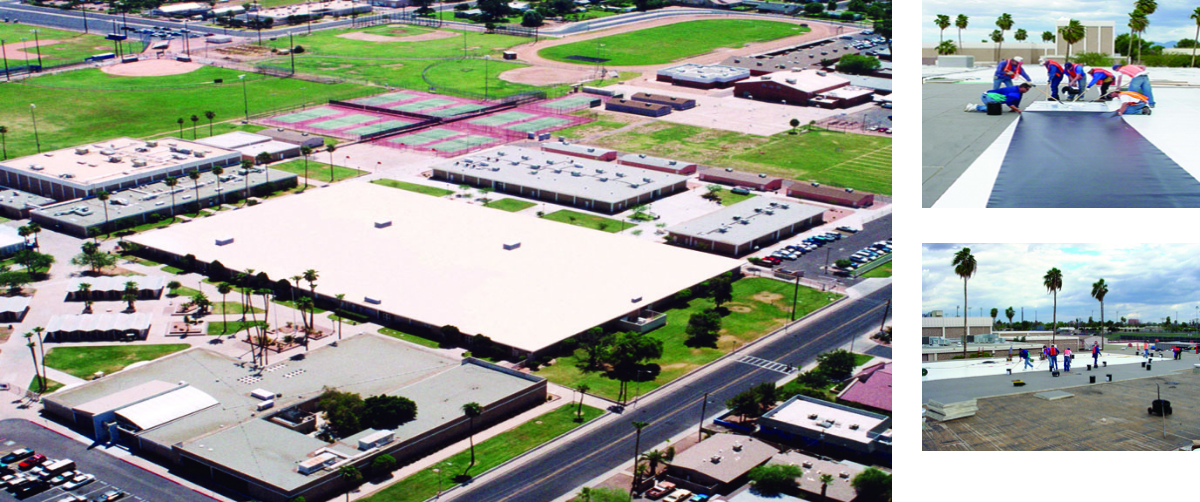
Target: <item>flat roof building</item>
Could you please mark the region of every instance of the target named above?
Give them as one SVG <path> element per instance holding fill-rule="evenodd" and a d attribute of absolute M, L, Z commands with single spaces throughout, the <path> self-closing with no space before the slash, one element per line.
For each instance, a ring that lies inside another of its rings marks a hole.
<path fill-rule="evenodd" d="M 273 139 L 269 136 L 241 131 L 235 131 L 197 140 L 196 143 L 226 150 L 235 150 L 239 148 L 251 145 L 269 142 Z"/>
<path fill-rule="evenodd" d="M 459 361 L 369 332 L 306 353 L 303 358 L 283 358 L 259 370 L 237 359 L 204 349 L 194 348 L 47 396 L 43 401 L 44 413 L 85 432 L 98 442 L 115 443 L 189 475 L 207 479 L 263 502 L 283 502 L 302 496 L 310 500 L 325 500 L 346 489 L 338 480 L 338 468 L 351 464 L 365 471 L 372 460 L 385 453 L 404 464 L 467 436 L 468 424 L 460 406 L 473 401 L 482 405 L 485 413 L 474 420 L 474 432 L 544 402 L 548 393 L 543 379 L 470 358 Z M 368 429 L 330 443 L 315 437 L 316 400 L 327 387 L 358 394 L 365 398 L 378 395 L 403 396 L 417 403 L 417 418 L 390 430 Z"/>
<path fill-rule="evenodd" d="M 969 330 L 969 335 L 975 336 L 992 334 L 993 330 L 992 317 L 967 317 L 964 322 L 964 317 L 939 317 L 922 317 L 922 333 L 923 345 L 927 345 L 929 337 L 939 337 L 951 339 L 962 339 L 965 325 Z"/>
<path fill-rule="evenodd" d="M 251 161 L 257 164 L 262 164 L 258 160 L 258 156 L 263 153 L 267 154 L 269 158 L 268 162 L 272 162 L 298 156 L 301 154 L 299 145 L 270 139 L 268 141 L 245 146 L 235 149 L 242 154 L 242 159 Z"/>
<path fill-rule="evenodd" d="M 849 85 L 849 80 L 828 72 L 817 70 L 804 70 L 798 71 L 791 70 L 771 73 L 741 81 L 735 84 L 734 96 L 769 102 L 782 102 L 798 105 L 809 105 L 811 100 L 817 96 Z"/>
<path fill-rule="evenodd" d="M 311 268 L 322 272 L 317 301 L 364 314 L 384 324 L 406 324 L 434 330 L 451 324 L 467 335 L 483 334 L 519 355 L 536 353 L 587 330 L 641 310 L 712 277 L 737 269 L 741 262 L 659 244 L 367 183 L 348 183 L 209 217 L 127 238 L 170 263 L 192 253 L 200 265 L 218 261 L 228 270 L 254 269 L 277 281 Z M 333 298 L 334 293 L 345 293 L 344 302 Z M 288 243 L 288 253 L 279 253 L 282 243 Z M 630 267 L 635 263 L 653 263 L 648 267 Z M 342 236 L 329 240 L 331 232 Z"/>
<path fill-rule="evenodd" d="M 656 75 L 656 81 L 668 82 L 676 85 L 703 89 L 720 88 L 729 88 L 733 83 L 750 77 L 750 69 L 721 65 L 703 65 L 692 63 L 684 64 L 659 70 Z"/>
<path fill-rule="evenodd" d="M 306 132 L 301 132 L 280 128 L 267 128 L 256 133 L 276 140 L 301 146 L 307 146 L 311 148 L 315 151 L 325 146 L 325 141 L 324 137 L 312 135 Z"/>
<path fill-rule="evenodd" d="M 707 168 L 699 170 L 699 180 L 753 189 L 761 191 L 772 191 L 779 190 L 783 185 L 783 179 L 767 175 L 742 172 L 727 168 Z"/>
<path fill-rule="evenodd" d="M 182 176 L 193 170 L 207 171 L 216 166 L 224 167 L 239 164 L 241 157 L 240 153 L 195 142 L 173 138 L 151 141 L 137 140 L 125 137 L 72 148 L 67 148 L 0 162 L 0 185 L 9 187 L 61 201 L 91 196 L 102 190 L 114 192 L 160 181 L 169 176 Z"/>
<path fill-rule="evenodd" d="M 526 148 L 505 146 L 453 161 L 433 166 L 433 179 L 495 189 L 495 191 L 577 207 L 604 213 L 615 213 L 686 190 L 687 177 L 678 175 L 560 155 Z"/>
<path fill-rule="evenodd" d="M 653 117 L 661 117 L 670 114 L 672 110 L 671 106 L 663 104 L 659 104 L 641 101 L 628 100 L 614 97 L 605 102 L 605 109 L 611 111 L 621 112 Z"/>
<path fill-rule="evenodd" d="M 851 108 L 863 104 L 872 102 L 875 92 L 873 89 L 859 87 L 847 86 L 823 93 L 819 94 L 810 100 L 810 104 L 823 108 L 830 109 L 840 109 Z"/>
<path fill-rule="evenodd" d="M 291 5 L 287 5 L 250 12 L 246 14 L 248 19 L 261 18 L 271 18 L 278 25 L 282 25 L 291 19 L 315 19 L 327 16 L 347 16 L 353 14 L 370 13 L 373 9 L 370 4 L 346 0 L 332 0 L 321 2 L 299 3 Z"/>
<path fill-rule="evenodd" d="M 643 92 L 637 92 L 630 97 L 630 100 L 670 106 L 674 110 L 679 111 L 694 108 L 697 104 L 695 99 L 687 98 L 683 98 Z"/>
<path fill-rule="evenodd" d="M 697 164 L 689 162 L 650 156 L 643 154 L 635 154 L 631 153 L 618 156 L 618 164 L 669 173 L 683 175 L 687 175 L 694 174 L 697 170 Z"/>
<path fill-rule="evenodd" d="M 28 247 L 27 241 L 24 237 L 20 236 L 18 229 L 10 226 L 0 226 L 0 257 L 6 257 L 14 255 L 18 252 Z"/>
<path fill-rule="evenodd" d="M 46 205 L 52 204 L 57 201 L 51 198 L 5 187 L 0 187 L 0 216 L 10 219 L 16 220 L 29 218 L 29 215 L 32 210 Z"/>
<path fill-rule="evenodd" d="M 847 188 L 839 188 L 815 183 L 795 182 L 788 186 L 787 194 L 792 197 L 854 208 L 868 207 L 874 203 L 874 194 L 862 192 Z"/>
<path fill-rule="evenodd" d="M 669 240 L 675 244 L 721 254 L 738 257 L 823 223 L 825 209 L 810 205 L 775 201 L 765 197 L 759 197 L 735 204 L 666 229 Z"/>
<path fill-rule="evenodd" d="M 147 336 L 151 327 L 152 317 L 149 313 L 133 313 L 129 314 L 117 313 L 101 313 L 99 314 L 59 315 L 52 317 L 45 327 L 47 340 L 56 342 L 93 341 L 144 340 Z"/>
<path fill-rule="evenodd" d="M 785 442 L 807 444 L 820 441 L 823 447 L 833 447 L 855 454 L 890 459 L 892 436 L 890 417 L 801 395 L 797 395 L 765 414 L 759 419 L 760 433 L 767 437 L 777 438 Z"/>
<path fill-rule="evenodd" d="M 29 309 L 31 297 L 21 296 L 6 297 L 0 296 L 0 322 L 17 323 L 23 320 Z"/>
<path fill-rule="evenodd" d="M 617 159 L 618 151 L 603 148 L 572 143 L 565 141 L 560 141 L 556 142 L 544 142 L 540 144 L 543 151 L 593 160 L 602 161 L 611 161 Z"/>
<path fill-rule="evenodd" d="M 724 433 L 717 433 L 681 452 L 667 466 L 667 480 L 693 492 L 709 494 L 724 493 L 744 483 L 750 470 L 766 463 L 780 451 L 774 447 L 753 437 Z"/>
<path fill-rule="evenodd" d="M 866 466 L 848 461 L 837 462 L 804 454 L 793 450 L 773 457 L 768 465 L 794 465 L 801 468 L 803 475 L 795 480 L 800 490 L 811 497 L 825 497 L 820 500 L 825 500 L 841 502 L 853 502 L 858 494 L 852 483 L 856 476 L 866 470 Z M 820 479 L 825 474 L 833 476 L 834 480 L 826 486 Z"/>

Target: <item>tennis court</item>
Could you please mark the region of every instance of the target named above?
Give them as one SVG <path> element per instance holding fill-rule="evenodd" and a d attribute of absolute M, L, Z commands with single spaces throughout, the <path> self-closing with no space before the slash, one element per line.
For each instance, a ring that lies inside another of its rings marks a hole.
<path fill-rule="evenodd" d="M 316 122 L 312 122 L 305 124 L 308 127 L 330 131 L 337 131 L 346 128 L 360 125 L 380 119 L 378 116 L 359 114 L 349 114 L 327 120 Z"/>
<path fill-rule="evenodd" d="M 420 146 L 458 136 L 464 133 L 438 127 L 433 128 L 399 136 L 387 138 L 385 142 L 396 144 Z"/>
<path fill-rule="evenodd" d="M 363 135 L 377 133 L 381 131 L 403 127 L 415 123 L 415 121 L 393 120 L 389 120 L 383 122 L 375 123 L 364 126 L 358 127 L 344 131 L 344 132 L 360 136 Z"/>
<path fill-rule="evenodd" d="M 486 106 L 474 104 L 460 104 L 460 105 L 423 112 L 424 115 L 428 115 L 440 117 L 451 117 L 472 112 L 486 108 Z"/>
<path fill-rule="evenodd" d="M 503 140 L 489 136 L 477 135 L 468 135 L 468 136 L 456 138 L 440 142 L 433 145 L 429 145 L 430 148 L 439 152 L 445 152 L 449 153 L 456 152 L 465 152 L 473 148 L 493 144 L 497 144 Z"/>
<path fill-rule="evenodd" d="M 439 98 L 430 98 L 388 107 L 389 108 L 395 110 L 413 113 L 420 113 L 424 110 L 437 108 L 456 103 L 454 100 Z"/>
<path fill-rule="evenodd" d="M 271 118 L 271 120 L 289 124 L 307 121 L 335 115 L 341 113 L 341 111 L 322 106 L 298 112 L 283 115 Z"/>
<path fill-rule="evenodd" d="M 532 132 L 535 133 L 558 128 L 573 121 L 564 118 L 548 117 L 543 117 L 537 119 L 504 126 L 504 128 L 515 131 L 528 133 Z"/>
<path fill-rule="evenodd" d="M 396 92 L 351 100 L 350 103 L 372 106 L 386 107 L 391 104 L 403 102 L 422 97 L 420 94 L 401 92 Z"/>
<path fill-rule="evenodd" d="M 574 111 L 591 107 L 601 99 L 595 96 L 576 94 L 566 97 L 554 100 L 542 102 L 538 106 L 562 113 Z"/>
<path fill-rule="evenodd" d="M 469 123 L 484 126 L 497 126 L 511 123 L 537 116 L 536 114 L 517 111 L 508 111 L 489 115 L 468 121 Z"/>

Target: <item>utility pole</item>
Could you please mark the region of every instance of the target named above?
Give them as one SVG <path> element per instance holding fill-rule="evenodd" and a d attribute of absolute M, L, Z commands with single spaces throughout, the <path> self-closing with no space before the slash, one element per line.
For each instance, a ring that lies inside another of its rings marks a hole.
<path fill-rule="evenodd" d="M 243 87 L 244 103 L 245 123 L 249 123 L 248 110 L 248 97 L 245 80 L 246 74 L 238 75 L 239 80 L 241 80 Z"/>
<path fill-rule="evenodd" d="M 35 48 L 37 52 L 38 61 L 39 65 L 39 73 L 43 65 L 42 58 L 40 52 L 40 44 L 38 34 L 40 30 L 34 29 L 30 31 L 34 34 L 35 42 Z"/>
<path fill-rule="evenodd" d="M 801 276 L 801 272 L 797 271 L 794 275 L 795 275 L 795 281 L 793 297 L 793 301 L 792 310 L 790 318 L 791 321 L 795 321 L 796 317 L 796 310 L 798 297 L 798 293 L 799 281 Z"/>
<path fill-rule="evenodd" d="M 295 73 L 295 65 L 294 52 L 295 46 L 293 37 L 293 33 L 290 31 L 288 32 L 289 38 L 289 53 L 291 57 L 291 72 L 293 76 Z"/>
<path fill-rule="evenodd" d="M 4 65 L 6 81 L 10 81 L 11 79 L 8 66 L 5 45 L 5 41 L 0 38 L 0 55 L 2 55 Z"/>
<path fill-rule="evenodd" d="M 31 114 L 35 136 L 35 142 L 37 146 L 37 151 L 40 155 L 40 140 L 37 129 L 36 116 L 35 109 L 36 111 L 36 105 L 31 103 L 30 106 Z"/>
<path fill-rule="evenodd" d="M 703 423 L 706 413 L 706 407 L 708 400 L 709 393 L 705 392 L 702 404 L 702 410 L 698 430 L 698 442 L 702 441 Z"/>

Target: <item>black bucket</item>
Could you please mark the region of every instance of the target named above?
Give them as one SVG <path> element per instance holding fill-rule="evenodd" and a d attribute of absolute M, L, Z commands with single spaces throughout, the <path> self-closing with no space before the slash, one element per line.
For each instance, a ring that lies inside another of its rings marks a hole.
<path fill-rule="evenodd" d="M 988 103 L 986 106 L 987 111 L 987 115 L 993 115 L 995 116 L 1002 115 L 1003 107 L 1002 103 Z"/>

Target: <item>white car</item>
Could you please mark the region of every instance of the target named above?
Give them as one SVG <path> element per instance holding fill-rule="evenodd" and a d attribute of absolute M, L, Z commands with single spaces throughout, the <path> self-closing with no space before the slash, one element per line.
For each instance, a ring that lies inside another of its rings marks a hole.
<path fill-rule="evenodd" d="M 55 500 L 54 502 L 79 502 L 86 501 L 86 499 L 78 495 L 72 494 L 68 494 L 61 498 Z"/>
<path fill-rule="evenodd" d="M 694 494 L 688 490 L 682 489 L 677 489 L 669 495 L 664 498 L 662 502 L 680 502 L 687 501 Z"/>
<path fill-rule="evenodd" d="M 73 490 L 88 484 L 95 480 L 95 476 L 90 474 L 84 474 L 73 477 L 73 479 L 62 486 L 63 489 L 68 491 Z"/>

